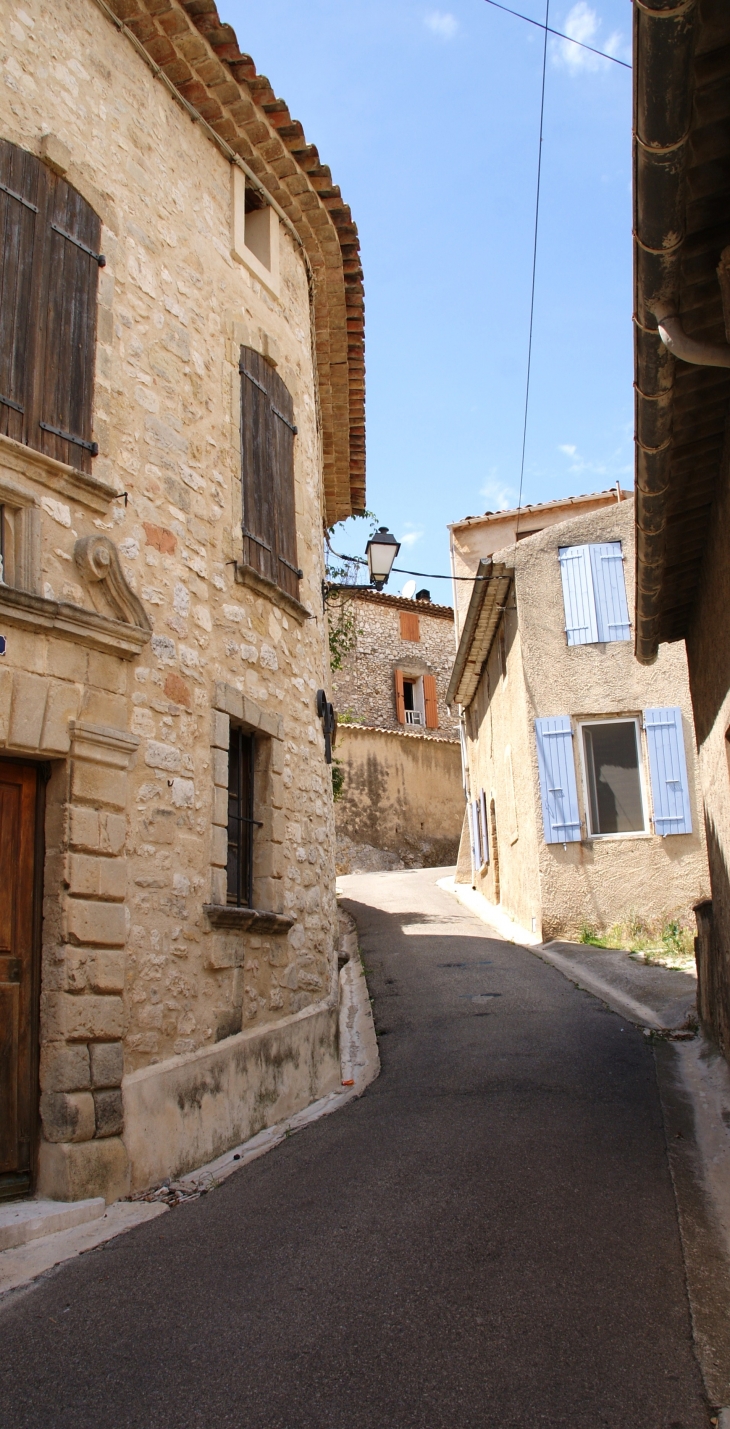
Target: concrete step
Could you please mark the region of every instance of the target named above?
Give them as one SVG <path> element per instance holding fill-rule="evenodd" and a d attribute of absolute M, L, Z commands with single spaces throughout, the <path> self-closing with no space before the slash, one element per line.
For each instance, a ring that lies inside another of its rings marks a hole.
<path fill-rule="evenodd" d="M 39 1199 L 0 1203 L 0 1251 L 18 1247 L 38 1238 L 78 1226 L 103 1216 L 105 1211 L 105 1198 L 99 1197 L 69 1203 Z"/>

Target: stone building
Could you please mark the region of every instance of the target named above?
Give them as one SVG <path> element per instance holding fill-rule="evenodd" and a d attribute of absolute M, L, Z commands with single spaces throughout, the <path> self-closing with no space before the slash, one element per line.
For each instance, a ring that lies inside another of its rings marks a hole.
<path fill-rule="evenodd" d="M 445 698 L 454 652 L 453 609 L 432 603 L 426 590 L 412 600 L 363 587 L 342 587 L 329 593 L 330 627 L 346 631 L 348 649 L 333 677 L 334 700 L 338 711 L 336 758 L 342 772 L 342 793 L 335 806 L 338 871 L 450 865 L 455 862 L 463 813 L 463 798 L 458 720 L 450 713 Z"/>
<path fill-rule="evenodd" d="M 644 671 L 634 658 L 630 617 L 634 578 L 633 502 L 611 493 L 563 502 L 546 505 L 542 531 L 540 506 L 529 508 L 527 538 L 495 551 L 492 527 L 514 526 L 516 513 L 497 513 L 452 529 L 464 562 L 468 539 L 475 579 L 461 622 L 461 637 L 448 695 L 463 711 L 468 768 L 469 796 L 456 879 L 470 884 L 518 925 L 543 939 L 578 936 L 584 926 L 601 933 L 642 920 L 650 925 L 679 917 L 691 927 L 693 905 L 707 888 L 706 846 L 699 802 L 695 743 L 685 655 L 680 647 L 665 649 L 653 669 Z M 480 557 L 480 544 L 492 554 Z"/>
<path fill-rule="evenodd" d="M 648 0 L 636 9 L 634 33 L 634 231 L 637 544 L 636 655 L 650 667 L 673 642 L 686 642 L 708 850 L 712 897 L 698 909 L 698 1004 L 704 1028 L 730 1057 L 730 560 L 727 536 L 730 519 L 730 451 L 726 434 L 730 397 L 730 257 L 730 7 L 705 0 L 667 11 L 657 0 Z"/>
<path fill-rule="evenodd" d="M 62 1200 L 101 1194 L 109 1200 L 200 1164 L 339 1084 L 332 796 L 316 696 L 329 680 L 322 601 L 322 527 L 364 506 L 363 303 L 356 228 L 329 171 L 209 0 L 29 0 L 5 15 L 0 123 L 0 557 L 0 1049 L 0 1197 L 37 1191 Z"/>

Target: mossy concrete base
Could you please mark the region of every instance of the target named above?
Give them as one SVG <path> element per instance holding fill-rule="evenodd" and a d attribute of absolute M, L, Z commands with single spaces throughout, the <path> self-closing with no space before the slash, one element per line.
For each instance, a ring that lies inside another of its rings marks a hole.
<path fill-rule="evenodd" d="M 124 1140 L 130 1159 L 132 1192 L 142 1190 L 168 1177 L 178 1177 L 206 1163 L 340 1087 L 337 1004 L 334 1000 L 301 1011 L 267 1028 L 240 1032 L 211 1047 L 171 1058 L 129 1074 L 123 1081 L 125 1127 Z"/>

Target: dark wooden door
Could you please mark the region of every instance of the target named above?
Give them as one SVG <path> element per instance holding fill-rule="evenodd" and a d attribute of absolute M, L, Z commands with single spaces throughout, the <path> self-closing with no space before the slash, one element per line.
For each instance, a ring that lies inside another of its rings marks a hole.
<path fill-rule="evenodd" d="M 35 1123 L 38 993 L 34 952 L 34 877 L 37 770 L 32 766 L 0 761 L 0 1198 L 30 1190 Z"/>

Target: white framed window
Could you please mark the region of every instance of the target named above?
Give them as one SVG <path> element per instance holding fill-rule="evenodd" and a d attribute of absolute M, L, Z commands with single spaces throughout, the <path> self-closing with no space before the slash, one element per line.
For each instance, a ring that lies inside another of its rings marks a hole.
<path fill-rule="evenodd" d="M 422 677 L 413 677 L 403 676 L 403 690 L 405 721 L 406 725 L 417 726 L 421 727 L 425 726 L 425 704 Z"/>
<path fill-rule="evenodd" d="M 232 193 L 231 197 L 232 219 L 232 257 L 239 262 L 275 297 L 279 298 L 280 288 L 279 257 L 279 219 L 274 209 L 247 179 L 246 174 L 233 163 L 231 169 Z"/>
<path fill-rule="evenodd" d="M 639 716 L 580 722 L 578 726 L 581 764 L 584 784 L 587 831 L 591 839 L 633 837 L 649 834 L 648 808 L 641 740 L 641 725 Z"/>

